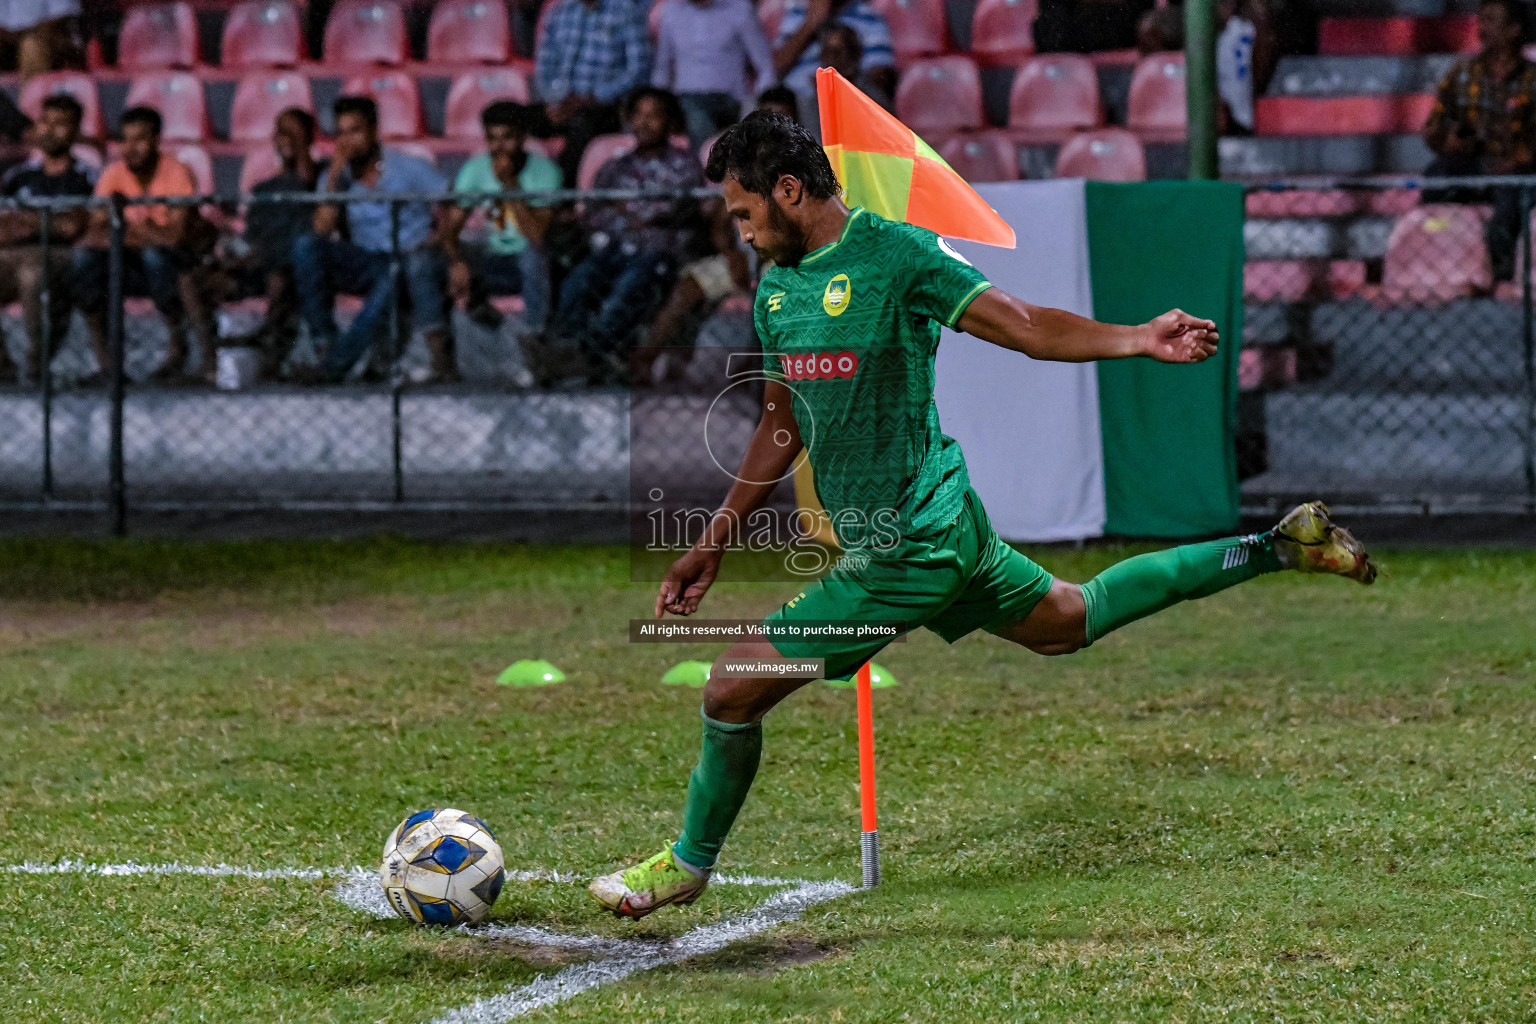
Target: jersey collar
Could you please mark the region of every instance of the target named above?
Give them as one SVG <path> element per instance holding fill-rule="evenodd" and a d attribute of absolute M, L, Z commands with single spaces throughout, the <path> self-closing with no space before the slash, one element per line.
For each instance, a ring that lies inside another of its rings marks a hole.
<path fill-rule="evenodd" d="M 865 212 L 863 206 L 857 206 L 850 211 L 839 237 L 836 241 L 827 244 L 808 254 L 800 261 L 802 265 L 820 258 L 833 250 L 845 240 L 855 221 Z"/>

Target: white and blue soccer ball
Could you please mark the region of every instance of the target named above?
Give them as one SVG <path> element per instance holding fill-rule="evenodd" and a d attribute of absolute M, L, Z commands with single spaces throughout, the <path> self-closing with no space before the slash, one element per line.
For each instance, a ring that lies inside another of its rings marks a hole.
<path fill-rule="evenodd" d="M 481 921 L 499 896 L 505 880 L 503 853 L 487 825 L 478 818 L 458 809 L 428 809 L 410 815 L 391 834 L 384 847 L 381 879 L 387 900 L 400 917 L 418 924 L 456 925 Z"/>

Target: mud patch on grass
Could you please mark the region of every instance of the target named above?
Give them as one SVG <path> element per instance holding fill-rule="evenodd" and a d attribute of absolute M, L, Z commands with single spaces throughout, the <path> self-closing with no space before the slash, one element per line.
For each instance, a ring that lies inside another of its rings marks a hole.
<path fill-rule="evenodd" d="M 595 954 L 586 950 L 544 945 L 507 938 L 475 938 L 470 940 L 439 942 L 432 951 L 439 960 L 454 963 L 482 963 L 499 960 L 515 959 L 535 968 L 560 968 L 593 959 Z"/>
<path fill-rule="evenodd" d="M 679 967 L 692 971 L 707 970 L 756 976 L 767 976 L 782 970 L 830 958 L 843 952 L 838 946 L 821 943 L 804 934 L 795 936 L 761 937 L 733 945 L 717 953 L 684 961 Z"/>

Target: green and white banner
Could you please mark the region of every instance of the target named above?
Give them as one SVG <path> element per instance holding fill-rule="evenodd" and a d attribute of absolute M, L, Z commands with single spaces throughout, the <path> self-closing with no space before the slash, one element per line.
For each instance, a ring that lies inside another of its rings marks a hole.
<path fill-rule="evenodd" d="M 937 397 L 943 430 L 961 442 L 974 483 L 998 532 L 1009 541 L 1057 541 L 1104 535 L 1183 537 L 1231 532 L 1239 520 L 1234 438 L 1237 357 L 1242 335 L 1243 197 L 1239 184 L 1214 182 L 1086 183 L 1080 179 L 981 185 L 977 190 L 1018 233 L 1015 251 L 962 242 L 952 244 L 998 286 L 1033 304 L 1058 307 L 1109 322 L 1140 323 L 1173 307 L 1216 320 L 1223 340 L 1219 355 L 1199 366 L 1167 366 L 1143 358 L 1096 364 L 1041 363 L 969 337 L 947 332 L 938 354 Z"/>

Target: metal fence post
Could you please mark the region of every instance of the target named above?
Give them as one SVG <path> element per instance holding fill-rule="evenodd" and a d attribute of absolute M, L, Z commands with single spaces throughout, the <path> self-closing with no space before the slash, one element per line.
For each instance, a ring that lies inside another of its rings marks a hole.
<path fill-rule="evenodd" d="M 390 205 L 391 258 L 389 270 L 391 283 L 390 324 L 391 359 L 390 379 L 391 391 L 392 459 L 394 494 L 395 502 L 404 502 L 402 455 L 401 394 L 402 390 L 402 374 L 398 366 L 404 353 L 400 308 L 403 280 L 399 233 L 400 221 L 400 202 L 394 199 Z"/>
<path fill-rule="evenodd" d="M 125 224 L 123 195 L 115 193 L 111 199 L 108 294 L 108 334 L 110 361 L 109 505 L 113 536 L 123 537 L 127 534 L 124 465 L 123 411 L 125 380 L 124 298 L 123 269 Z"/>
<path fill-rule="evenodd" d="M 1526 410 L 1524 438 L 1524 471 L 1526 487 L 1526 512 L 1536 512 L 1536 313 L 1533 309 L 1532 278 L 1532 243 L 1530 225 L 1532 194 L 1530 186 L 1521 186 L 1520 236 L 1523 256 L 1521 277 L 1523 325 L 1523 347 L 1526 393 Z"/>
<path fill-rule="evenodd" d="M 40 298 L 43 313 L 39 341 L 39 368 L 41 392 L 42 436 L 42 497 L 45 502 L 52 499 L 54 488 L 52 456 L 52 385 L 50 368 L 53 355 L 52 344 L 52 327 L 53 321 L 50 262 L 52 210 L 45 206 L 39 209 L 39 237 L 41 257 Z"/>

